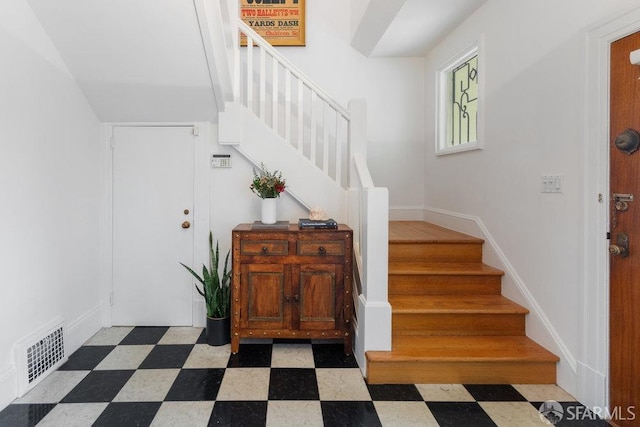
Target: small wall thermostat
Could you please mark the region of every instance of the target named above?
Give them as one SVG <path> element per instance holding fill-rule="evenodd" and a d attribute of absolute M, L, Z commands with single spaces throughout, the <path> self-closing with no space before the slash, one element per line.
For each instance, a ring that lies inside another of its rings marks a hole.
<path fill-rule="evenodd" d="M 212 157 L 211 164 L 212 168 L 230 168 L 231 166 L 231 158 L 230 154 L 213 154 Z"/>

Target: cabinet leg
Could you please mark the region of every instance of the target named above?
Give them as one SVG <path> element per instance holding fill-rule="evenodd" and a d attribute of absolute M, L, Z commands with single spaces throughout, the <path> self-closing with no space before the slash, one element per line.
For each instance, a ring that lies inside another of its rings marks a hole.
<path fill-rule="evenodd" d="M 239 344 L 240 340 L 239 336 L 233 335 L 231 339 L 231 353 L 235 354 L 238 353 L 239 349 Z"/>
<path fill-rule="evenodd" d="M 349 335 L 344 337 L 344 351 L 345 355 L 350 355 L 353 353 L 352 344 L 352 340 L 351 335 Z"/>

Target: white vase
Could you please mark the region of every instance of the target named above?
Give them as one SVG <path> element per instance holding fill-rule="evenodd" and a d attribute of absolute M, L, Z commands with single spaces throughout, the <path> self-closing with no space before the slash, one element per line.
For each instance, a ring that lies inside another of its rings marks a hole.
<path fill-rule="evenodd" d="M 277 215 L 277 198 L 266 198 L 262 199 L 262 203 L 261 222 L 264 224 L 275 224 Z"/>

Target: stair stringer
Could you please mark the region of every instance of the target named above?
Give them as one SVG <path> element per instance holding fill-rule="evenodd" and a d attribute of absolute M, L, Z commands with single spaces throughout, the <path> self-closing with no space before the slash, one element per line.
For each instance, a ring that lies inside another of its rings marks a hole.
<path fill-rule="evenodd" d="M 263 162 L 271 171 L 276 170 L 282 171 L 287 185 L 287 193 L 295 200 L 307 209 L 319 207 L 325 210 L 329 216 L 339 222 L 346 223 L 348 219 L 348 192 L 285 140 L 245 107 L 234 103 L 228 106 L 227 111 L 219 114 L 219 144 L 224 145 L 231 145 L 244 157 L 257 167 Z"/>

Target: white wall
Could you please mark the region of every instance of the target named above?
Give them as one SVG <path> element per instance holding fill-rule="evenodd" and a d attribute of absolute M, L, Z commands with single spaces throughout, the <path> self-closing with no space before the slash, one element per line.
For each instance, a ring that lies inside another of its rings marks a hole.
<path fill-rule="evenodd" d="M 579 297 L 584 284 L 582 274 L 584 264 L 596 261 L 584 259 L 584 211 L 588 205 L 585 198 L 584 169 L 585 79 L 584 59 L 586 42 L 585 29 L 590 25 L 628 9 L 634 3 L 624 0 L 567 0 L 560 2 L 552 0 L 529 1 L 489 0 L 486 4 L 441 42 L 427 58 L 425 74 L 426 82 L 426 141 L 425 202 L 428 207 L 479 218 L 541 309 L 569 353 L 561 365 L 558 382 L 572 392 L 580 394 L 587 391 L 576 389 L 575 359 L 583 359 L 579 337 L 581 308 Z M 438 157 L 434 156 L 435 114 L 435 73 L 439 66 L 484 33 L 485 69 L 481 70 L 485 77 L 484 150 Z M 544 174 L 564 175 L 564 194 L 540 194 L 540 178 Z M 504 293 L 520 301 L 524 299 L 515 286 L 507 286 Z M 545 341 L 544 333 L 532 326 L 530 334 Z M 591 366 L 601 374 L 606 366 Z M 596 192 L 585 197 L 597 199 Z"/>
<path fill-rule="evenodd" d="M 349 100 L 355 98 L 367 99 L 368 106 L 368 134 L 369 140 L 368 153 L 369 167 L 376 185 L 389 188 L 391 207 L 422 207 L 424 142 L 424 94 L 423 85 L 424 79 L 423 58 L 366 58 L 350 46 L 351 34 L 350 7 L 342 0 L 307 0 L 306 5 L 306 47 L 277 47 L 278 50 L 342 105 L 346 106 Z"/>
<path fill-rule="evenodd" d="M 98 207 L 98 155 L 99 123 L 52 45 L 24 0 L 4 0 L 0 17 L 0 95 L 0 202 L 0 405 L 1 409 L 15 397 L 16 378 L 12 351 L 15 344 L 58 316 L 63 316 L 66 322 L 68 347 L 73 350 L 100 327 L 98 275 L 99 258 Z"/>

